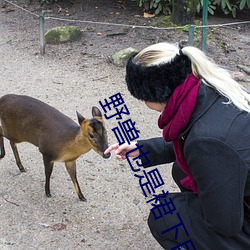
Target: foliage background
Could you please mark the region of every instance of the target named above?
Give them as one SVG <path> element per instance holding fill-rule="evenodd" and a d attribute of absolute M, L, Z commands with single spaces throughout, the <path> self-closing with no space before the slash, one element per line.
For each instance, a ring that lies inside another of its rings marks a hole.
<path fill-rule="evenodd" d="M 208 0 L 208 10 L 211 15 L 213 15 L 218 11 L 222 11 L 225 15 L 229 14 L 235 18 L 238 12 L 243 10 L 246 9 L 250 10 L 250 0 Z M 167 15 L 171 15 L 172 3 L 173 0 L 129 0 L 132 1 L 136 1 L 139 7 L 143 7 L 145 11 L 148 11 L 152 12 L 157 15 L 163 13 L 161 14 Z M 37 0 L 42 4 L 50 4 L 62 1 L 60 0 Z M 199 0 L 198 4 L 197 5 L 197 13 L 201 12 L 204 0 Z M 192 0 L 186 0 L 189 1 L 194 1 Z"/>

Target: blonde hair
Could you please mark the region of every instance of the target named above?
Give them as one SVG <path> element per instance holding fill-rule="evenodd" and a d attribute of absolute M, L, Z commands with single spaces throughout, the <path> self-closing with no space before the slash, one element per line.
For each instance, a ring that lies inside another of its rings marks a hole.
<path fill-rule="evenodd" d="M 139 53 L 135 56 L 134 61 L 137 64 L 141 64 L 145 66 L 149 66 L 158 65 L 170 62 L 176 55 L 182 53 L 190 59 L 192 66 L 192 72 L 197 78 L 201 79 L 204 84 L 217 90 L 221 95 L 225 96 L 229 100 L 225 104 L 233 103 L 238 109 L 243 110 L 250 113 L 250 94 L 237 82 L 232 78 L 229 72 L 216 64 L 210 59 L 200 50 L 197 48 L 190 46 L 185 47 L 180 50 L 178 45 L 174 44 L 164 43 L 158 43 L 148 47 L 144 49 Z"/>

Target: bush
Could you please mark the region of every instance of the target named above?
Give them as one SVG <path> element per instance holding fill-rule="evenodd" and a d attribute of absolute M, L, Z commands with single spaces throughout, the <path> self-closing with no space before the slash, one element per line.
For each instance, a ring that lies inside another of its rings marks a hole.
<path fill-rule="evenodd" d="M 250 9 L 250 0 L 237 0 L 239 1 L 231 0 L 214 0 L 213 4 L 216 5 L 220 6 L 224 14 L 230 14 L 230 12 L 235 19 L 236 16 L 236 12 L 239 8 L 240 11 L 246 8 Z"/>
<path fill-rule="evenodd" d="M 145 10 L 146 11 L 150 11 L 157 15 L 161 13 L 167 15 L 171 14 L 172 5 L 172 1 L 170 0 L 136 0 L 139 7 L 143 7 Z"/>
<path fill-rule="evenodd" d="M 214 15 L 217 6 L 221 6 L 220 7 L 224 14 L 231 14 L 235 19 L 237 10 L 241 11 L 242 10 L 247 8 L 250 9 L 250 0 L 208 0 L 208 10 L 210 14 Z M 172 1 L 175 1 L 173 0 L 136 0 L 139 6 L 144 8 L 147 11 L 154 11 L 155 14 L 163 13 L 164 14 L 171 14 L 172 5 Z M 198 4 L 197 5 L 197 13 L 201 12 L 204 0 L 199 0 Z M 194 0 L 190 0 L 188 1 L 192 1 Z"/>

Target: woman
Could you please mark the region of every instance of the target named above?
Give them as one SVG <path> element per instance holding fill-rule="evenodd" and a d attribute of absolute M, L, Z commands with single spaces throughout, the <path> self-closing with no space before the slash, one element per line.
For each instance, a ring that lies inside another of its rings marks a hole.
<path fill-rule="evenodd" d="M 162 247 L 166 249 L 231 250 L 245 250 L 250 249 L 250 133 L 250 95 L 236 82 L 232 79 L 228 72 L 217 65 L 207 58 L 203 52 L 196 48 L 187 46 L 181 49 L 172 44 L 164 43 L 159 43 L 146 48 L 128 61 L 126 72 L 126 83 L 131 94 L 136 98 L 143 101 L 151 109 L 161 112 L 157 125 L 163 130 L 163 138 L 156 138 L 138 141 L 138 145 L 143 145 L 143 152 L 149 151 L 148 157 L 150 161 L 145 167 L 174 162 L 172 170 L 173 178 L 182 192 L 167 194 L 173 201 L 177 211 L 186 227 L 186 231 L 182 228 L 163 233 L 163 231 L 180 223 L 179 217 L 167 214 L 156 220 L 151 211 L 148 222 L 152 234 Z M 119 145 L 111 145 L 105 153 L 115 150 L 116 157 L 120 160 L 125 159 L 125 154 L 136 147 L 135 143 Z M 128 156 L 132 157 L 139 156 L 139 150 L 135 150 Z M 194 246 L 181 244 L 189 239 L 192 240 Z"/>

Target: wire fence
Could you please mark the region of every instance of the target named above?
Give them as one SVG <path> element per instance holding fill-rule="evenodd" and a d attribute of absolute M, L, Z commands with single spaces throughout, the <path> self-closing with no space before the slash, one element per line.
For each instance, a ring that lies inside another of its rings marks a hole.
<path fill-rule="evenodd" d="M 164 30 L 169 30 L 188 29 L 189 31 L 189 35 L 188 39 L 189 45 L 193 45 L 194 43 L 194 33 L 196 29 L 222 27 L 246 24 L 250 24 L 250 21 L 233 22 L 229 23 L 218 24 L 200 25 L 187 25 L 181 26 L 165 27 L 145 26 L 137 25 L 121 24 L 105 22 L 90 21 L 86 20 L 71 19 L 61 18 L 49 16 L 45 16 L 45 14 L 43 11 L 39 14 L 37 14 L 22 7 L 8 0 L 2 0 L 2 1 L 15 7 L 16 8 L 28 13 L 38 18 L 39 18 L 40 28 L 40 53 L 43 55 L 45 52 L 45 41 L 44 37 L 45 33 L 45 20 L 51 20 L 67 22 L 82 23 L 96 25 L 104 25 L 113 26 L 124 27 L 133 29 L 137 28 L 138 29 L 143 29 Z"/>

